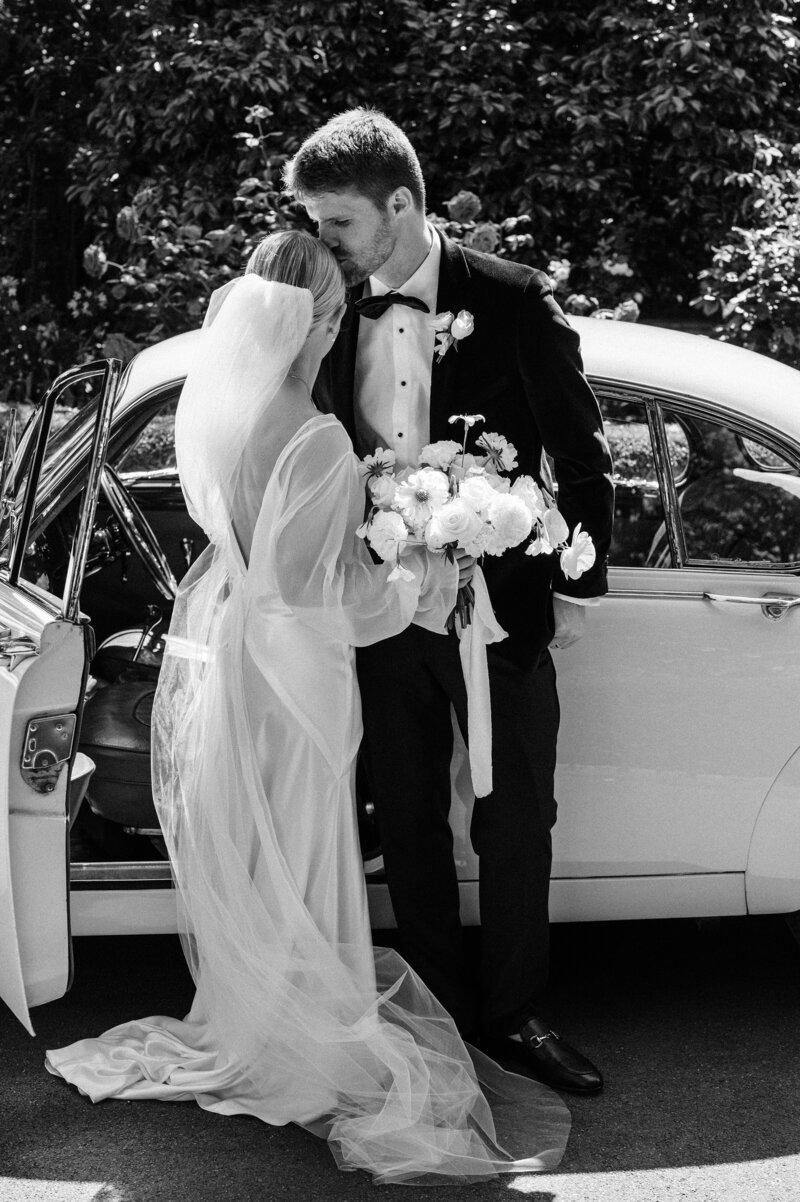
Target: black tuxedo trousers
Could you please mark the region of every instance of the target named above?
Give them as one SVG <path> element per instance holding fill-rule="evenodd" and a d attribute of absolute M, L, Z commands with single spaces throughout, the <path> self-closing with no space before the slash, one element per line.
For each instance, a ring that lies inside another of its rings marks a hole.
<path fill-rule="evenodd" d="M 481 958 L 477 980 L 465 953 L 451 831 L 448 821 L 452 743 L 451 704 L 466 740 L 467 700 L 456 635 L 437 635 L 413 625 L 395 637 L 356 652 L 365 731 L 362 755 L 379 825 L 389 888 L 406 958 L 456 1020 L 464 1036 L 508 1034 L 518 1029 L 534 1009 L 547 980 L 549 939 L 548 902 L 552 829 L 557 815 L 553 790 L 559 713 L 553 662 L 546 649 L 535 663 L 521 666 L 488 649 L 492 715 L 493 793 L 475 802 L 470 837 L 480 861 Z"/>

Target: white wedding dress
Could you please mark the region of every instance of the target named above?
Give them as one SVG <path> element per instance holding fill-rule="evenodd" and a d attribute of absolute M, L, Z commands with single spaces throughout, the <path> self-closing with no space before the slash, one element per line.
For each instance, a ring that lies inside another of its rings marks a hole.
<path fill-rule="evenodd" d="M 209 328 L 180 400 L 175 432 L 179 468 L 190 511 L 212 540 L 180 586 L 154 709 L 154 794 L 173 868 L 196 995 L 187 1018 L 151 1017 L 122 1024 L 99 1037 L 47 1052 L 47 1066 L 92 1098 L 194 1100 L 209 1111 L 253 1115 L 270 1124 L 298 1123 L 326 1138 L 341 1168 L 368 1170 L 378 1182 L 447 1180 L 556 1167 L 566 1144 L 570 1115 L 556 1094 L 467 1051 L 451 1019 L 397 954 L 372 947 L 354 809 L 354 765 L 362 728 L 353 647 L 390 636 L 414 621 L 441 630 L 457 587 L 453 566 L 415 553 L 406 560 L 415 580 L 387 582 L 390 565 L 374 565 L 354 531 L 363 518 L 364 490 L 349 438 L 335 418 L 319 414 L 301 422 L 280 386 L 310 329 L 312 294 L 248 275 L 233 288 Z M 487 1093 L 522 1133 L 522 1147 L 501 1146 Z"/>

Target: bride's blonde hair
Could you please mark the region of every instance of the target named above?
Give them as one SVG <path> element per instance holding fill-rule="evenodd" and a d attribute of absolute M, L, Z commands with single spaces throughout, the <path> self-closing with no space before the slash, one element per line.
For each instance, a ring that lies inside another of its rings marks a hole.
<path fill-rule="evenodd" d="M 303 231 L 279 231 L 266 236 L 251 254 L 246 267 L 246 273 L 255 273 L 264 279 L 308 289 L 313 297 L 312 330 L 334 316 L 345 302 L 345 283 L 343 273 L 331 251 L 322 241 Z"/>

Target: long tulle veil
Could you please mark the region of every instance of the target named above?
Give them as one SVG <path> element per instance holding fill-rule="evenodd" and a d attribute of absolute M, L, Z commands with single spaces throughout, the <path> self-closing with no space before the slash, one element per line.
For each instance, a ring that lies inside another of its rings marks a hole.
<path fill-rule="evenodd" d="M 451 1019 L 396 953 L 372 949 L 366 936 L 339 943 L 326 938 L 286 863 L 254 745 L 243 661 L 247 623 L 252 621 L 250 568 L 236 538 L 231 517 L 243 455 L 309 332 L 312 315 L 311 293 L 249 275 L 235 282 L 208 328 L 179 402 L 176 424 L 177 463 L 190 512 L 209 535 L 210 544 L 181 582 L 153 713 L 153 790 L 171 860 L 184 928 L 184 949 L 198 990 L 191 1014 L 179 1027 L 184 1093 L 217 1110 L 255 1114 L 271 1122 L 294 1121 L 327 1138 L 341 1167 L 366 1169 L 380 1182 L 445 1180 L 555 1167 L 565 1147 L 570 1116 L 558 1097 L 542 1086 L 507 1073 L 464 1046 Z M 508 1143 L 499 1135 L 487 1097 L 512 1103 L 503 1109 L 522 1139 Z M 214 1056 L 213 1090 L 199 1067 Z M 302 764 L 298 765 L 298 805 L 303 797 Z M 170 1042 L 165 1063 L 176 1054 Z"/>

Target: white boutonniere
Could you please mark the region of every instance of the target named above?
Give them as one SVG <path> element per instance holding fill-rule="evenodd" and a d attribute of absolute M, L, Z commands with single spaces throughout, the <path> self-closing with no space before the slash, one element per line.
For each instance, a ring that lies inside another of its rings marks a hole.
<path fill-rule="evenodd" d="M 454 317 L 452 312 L 448 311 L 434 315 L 429 321 L 429 326 L 434 330 L 436 337 L 435 348 L 436 360 L 439 364 L 446 353 L 452 345 L 456 344 L 464 338 L 468 337 L 474 331 L 474 317 L 468 310 L 462 310 Z"/>

